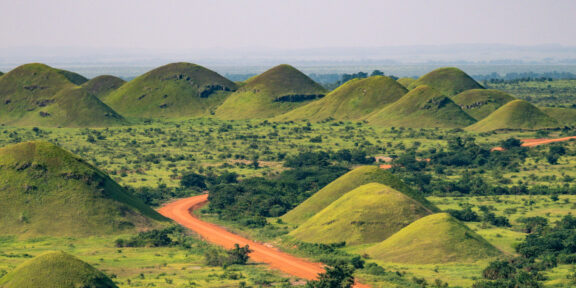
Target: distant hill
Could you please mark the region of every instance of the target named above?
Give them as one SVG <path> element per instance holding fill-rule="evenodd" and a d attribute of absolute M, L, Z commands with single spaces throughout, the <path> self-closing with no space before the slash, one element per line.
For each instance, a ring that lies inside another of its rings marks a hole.
<path fill-rule="evenodd" d="M 401 78 L 397 80 L 397 82 L 407 88 L 411 86 L 411 84 L 415 82 L 417 80 L 413 78 L 409 78 L 405 77 L 406 78 Z"/>
<path fill-rule="evenodd" d="M 76 85 L 85 83 L 85 78 L 75 73 L 53 68 L 43 64 L 34 64 L 21 65 L 0 78 L 0 123 L 8 125 L 23 126 L 103 127 L 124 124 L 124 119 L 114 111 L 91 94 Z"/>
<path fill-rule="evenodd" d="M 508 94 L 499 90 L 487 89 L 473 89 L 462 92 L 451 99 L 464 110 L 464 111 L 477 120 L 481 120 L 508 102 L 515 100 L 515 98 Z"/>
<path fill-rule="evenodd" d="M 427 85 L 437 90 L 441 93 L 449 97 L 456 95 L 464 91 L 472 89 L 483 89 L 483 87 L 460 69 L 451 67 L 437 69 L 424 75 L 409 85 L 409 89 L 415 88 L 421 85 Z"/>
<path fill-rule="evenodd" d="M 102 97 L 102 101 L 110 106 L 125 117 L 151 118 L 156 117 L 174 118 L 187 117 L 196 117 L 209 115 L 216 107 L 220 105 L 229 94 L 236 89 L 236 84 L 215 72 L 201 66 L 189 63 L 172 63 L 152 70 L 128 82 L 109 94 Z"/>
<path fill-rule="evenodd" d="M 380 242 L 414 221 L 433 212 L 419 202 L 388 186 L 377 183 L 368 183 L 348 192 L 317 213 L 288 235 L 305 242 L 320 243 L 335 243 L 344 241 L 348 244 L 362 244 Z"/>
<path fill-rule="evenodd" d="M 104 173 L 76 156 L 51 143 L 39 141 L 10 145 L 0 149 L 0 200 L 0 234 L 27 236 L 46 235 L 71 236 L 99 235 L 119 233 L 156 227 L 166 219 L 129 193 Z"/>
<path fill-rule="evenodd" d="M 105 97 L 109 94 L 123 85 L 126 81 L 117 77 L 109 75 L 103 75 L 94 78 L 83 84 L 82 85 L 88 92 L 94 95 L 100 99 Z"/>
<path fill-rule="evenodd" d="M 466 128 L 468 131 L 481 132 L 503 129 L 526 129 L 530 130 L 535 129 L 550 128 L 557 127 L 561 125 L 557 120 L 549 116 L 528 102 L 521 100 L 515 100 L 506 104 L 477 123 Z"/>
<path fill-rule="evenodd" d="M 333 118 L 339 120 L 359 120 L 365 117 L 369 114 L 394 102 L 407 93 L 407 90 L 401 85 L 391 78 L 383 76 L 374 76 L 364 79 L 352 79 L 331 92 L 321 99 L 310 103 L 306 105 L 279 116 L 275 119 L 284 120 L 323 120 L 329 118 Z"/>
<path fill-rule="evenodd" d="M 313 100 L 323 97 L 327 92 L 323 87 L 295 68 L 289 65 L 278 65 L 261 74 L 249 79 L 216 110 L 216 117 L 223 119 L 241 119 L 264 118 L 274 117 L 306 104 Z"/>
<path fill-rule="evenodd" d="M 500 251 L 465 225 L 446 213 L 439 213 L 424 217 L 414 222 L 382 242 L 367 249 L 367 253 L 371 258 L 387 262 L 413 264 L 437 264 L 455 262 L 462 263 L 473 262 L 501 255 Z"/>
<path fill-rule="evenodd" d="M 469 126 L 477 121 L 467 114 L 449 98 L 432 88 L 424 85 L 413 89 L 397 101 L 380 110 L 375 112 L 366 119 L 371 124 L 385 126 L 416 128 L 455 128 Z"/>
<path fill-rule="evenodd" d="M 24 263 L 0 279 L 0 288 L 46 288 L 50 287 L 65 288 L 75 288 L 79 287 L 86 288 L 115 288 L 117 287 L 112 280 L 92 266 L 70 255 L 63 252 L 49 252 L 36 257 Z"/>
<path fill-rule="evenodd" d="M 355 169 L 338 178 L 317 192 L 305 201 L 290 211 L 281 218 L 291 224 L 299 224 L 303 223 L 310 218 L 350 191 L 366 184 L 373 183 L 378 183 L 386 185 L 407 195 L 423 204 L 427 208 L 432 211 L 438 210 L 434 205 L 427 201 L 423 195 L 411 189 L 398 178 L 387 171 L 375 166 L 363 166 Z"/>
<path fill-rule="evenodd" d="M 550 107 L 539 107 L 540 110 L 556 120 L 563 125 L 569 125 L 567 126 L 576 125 L 576 109 L 572 108 Z"/>

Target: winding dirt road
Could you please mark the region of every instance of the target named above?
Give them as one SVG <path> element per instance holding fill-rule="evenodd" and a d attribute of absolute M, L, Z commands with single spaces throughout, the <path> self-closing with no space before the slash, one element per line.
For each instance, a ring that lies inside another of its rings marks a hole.
<path fill-rule="evenodd" d="M 201 195 L 182 199 L 167 204 L 158 210 L 159 213 L 173 220 L 187 228 L 195 232 L 208 241 L 228 249 L 232 249 L 237 242 L 240 246 L 249 245 L 253 252 L 249 254 L 253 261 L 266 263 L 273 268 L 297 277 L 310 280 L 316 279 L 318 274 L 325 272 L 322 264 L 312 262 L 296 257 L 263 244 L 255 242 L 230 232 L 221 227 L 214 224 L 203 221 L 195 217 L 191 212 L 196 209 L 200 208 L 208 202 L 208 194 Z M 370 286 L 358 283 L 353 286 L 359 288 L 369 288 Z"/>

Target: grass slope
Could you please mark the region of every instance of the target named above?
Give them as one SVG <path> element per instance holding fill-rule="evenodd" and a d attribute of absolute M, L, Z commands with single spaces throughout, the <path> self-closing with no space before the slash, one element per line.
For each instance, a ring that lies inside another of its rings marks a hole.
<path fill-rule="evenodd" d="M 412 78 L 405 77 L 397 80 L 397 82 L 407 88 L 411 86 L 410 85 L 416 81 L 416 79 Z"/>
<path fill-rule="evenodd" d="M 438 209 L 429 202 L 419 193 L 411 189 L 398 178 L 391 174 L 391 173 L 376 166 L 363 166 L 355 169 L 338 178 L 317 192 L 305 201 L 290 211 L 281 218 L 291 224 L 299 224 L 303 223 L 310 218 L 350 191 L 366 184 L 373 183 L 378 183 L 386 185 L 407 195 L 423 204 L 423 205 L 434 212 Z"/>
<path fill-rule="evenodd" d="M 83 84 L 82 85 L 88 92 L 94 95 L 100 99 L 105 97 L 115 90 L 122 86 L 126 81 L 117 77 L 109 75 L 103 75 L 94 78 Z"/>
<path fill-rule="evenodd" d="M 576 124 L 576 109 L 572 108 L 550 107 L 539 107 L 540 110 L 564 125 L 568 125 L 568 126 Z"/>
<path fill-rule="evenodd" d="M 74 236 L 110 234 L 149 228 L 159 225 L 165 218 L 130 194 L 105 174 L 85 161 L 53 144 L 46 142 L 37 141 L 10 145 L 0 149 L 0 198 L 4 200 L 0 201 L 0 234 L 23 235 L 27 236 L 44 235 Z"/>
<path fill-rule="evenodd" d="M 63 252 L 49 252 L 36 257 L 20 265 L 13 271 L 9 273 L 0 279 L 0 288 L 43 288 L 47 287 L 70 288 L 75 288 L 79 287 L 86 288 L 113 288 L 117 287 L 112 280 L 92 266 L 70 255 Z"/>
<path fill-rule="evenodd" d="M 515 100 L 516 99 L 507 93 L 498 90 L 488 89 L 473 89 L 462 92 L 451 99 L 464 110 L 464 111 L 477 120 L 481 120 L 508 102 Z"/>
<path fill-rule="evenodd" d="M 466 128 L 468 131 L 480 132 L 491 131 L 501 129 L 536 129 L 556 127 L 560 125 L 557 120 L 549 116 L 533 105 L 523 100 L 515 100 L 506 104 L 482 120 L 471 126 Z"/>
<path fill-rule="evenodd" d="M 391 78 L 383 76 L 373 76 L 365 79 L 354 79 L 347 82 L 328 94 L 320 100 L 315 101 L 291 111 L 278 117 L 279 120 L 298 120 L 302 119 L 311 120 L 323 120 L 328 118 L 332 118 L 340 120 L 358 120 L 364 118 L 365 116 L 394 102 L 407 93 L 407 90 L 401 85 Z"/>
<path fill-rule="evenodd" d="M 428 86 L 423 85 L 413 89 L 397 101 L 374 113 L 367 118 L 368 123 L 383 126 L 392 126 L 412 128 L 455 128 L 468 126 L 477 121 L 467 114 L 449 98 L 443 95 L 438 91 Z"/>
<path fill-rule="evenodd" d="M 124 116 L 129 117 L 164 117 L 168 118 L 191 117 L 196 117 L 208 115 L 219 105 L 223 102 L 230 92 L 236 90 L 236 84 L 215 72 L 201 66 L 189 63 L 172 63 L 152 70 L 124 84 L 120 88 L 101 98 L 105 103 Z"/>
<path fill-rule="evenodd" d="M 371 183 L 361 186 L 347 193 L 309 219 L 288 235 L 303 241 L 317 243 L 332 243 L 344 241 L 348 244 L 364 244 L 382 241 L 416 220 L 433 212 L 419 202 L 388 186 L 378 183 Z"/>
<path fill-rule="evenodd" d="M 216 116 L 221 119 L 239 119 L 268 118 L 280 115 L 298 107 L 302 106 L 311 101 L 324 96 L 327 92 L 324 88 L 315 82 L 307 76 L 292 66 L 284 64 L 274 67 L 263 73 L 247 80 L 241 88 L 230 96 L 226 100 L 216 111 Z"/>
<path fill-rule="evenodd" d="M 446 67 L 437 69 L 424 75 L 409 85 L 409 89 L 415 88 L 421 85 L 427 85 L 437 90 L 447 96 L 451 97 L 467 90 L 474 89 L 483 89 L 483 87 L 460 69 L 453 67 Z"/>
<path fill-rule="evenodd" d="M 462 262 L 460 263 L 472 262 L 500 255 L 501 252 L 480 236 L 474 232 L 465 225 L 446 213 L 438 213 L 419 219 L 382 242 L 367 249 L 367 253 L 373 258 L 379 260 L 396 263 L 423 264 L 436 264 L 454 262 Z"/>

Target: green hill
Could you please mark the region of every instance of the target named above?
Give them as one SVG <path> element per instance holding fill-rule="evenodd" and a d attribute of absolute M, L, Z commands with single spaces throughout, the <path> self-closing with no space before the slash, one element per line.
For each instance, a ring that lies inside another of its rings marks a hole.
<path fill-rule="evenodd" d="M 419 202 L 388 186 L 377 183 L 368 183 L 348 192 L 309 219 L 288 235 L 303 241 L 317 243 L 335 243 L 344 241 L 348 244 L 364 244 L 382 241 L 416 220 L 433 212 Z"/>
<path fill-rule="evenodd" d="M 404 95 L 407 91 L 404 87 L 391 78 L 383 76 L 374 76 L 364 79 L 354 79 L 347 82 L 328 94 L 320 100 L 315 101 L 291 111 L 278 117 L 279 120 L 298 120 L 302 119 L 311 120 L 323 120 L 331 117 L 338 120 L 359 120 L 365 117 L 372 112 L 382 108 L 389 104 L 394 102 Z"/>
<path fill-rule="evenodd" d="M 22 126 L 30 126 L 99 127 L 123 124 L 125 120 L 114 111 L 99 100 L 93 95 L 78 87 L 77 85 L 85 82 L 85 78 L 75 73 L 53 68 L 43 64 L 26 64 L 16 68 L 0 78 L 0 123 L 9 125 Z"/>
<path fill-rule="evenodd" d="M 549 116 L 557 120 L 561 124 L 570 126 L 576 124 L 576 109 L 572 108 L 550 107 L 539 107 L 540 110 L 545 113 Z"/>
<path fill-rule="evenodd" d="M 411 84 L 415 82 L 417 80 L 413 78 L 404 77 L 397 80 L 397 82 L 407 88 L 411 86 Z"/>
<path fill-rule="evenodd" d="M 376 125 L 415 128 L 455 128 L 468 126 L 477 121 L 467 114 L 449 98 L 429 86 L 417 86 L 397 101 L 374 113 L 366 119 L 369 123 Z"/>
<path fill-rule="evenodd" d="M 485 118 L 475 124 L 465 128 L 470 131 L 481 132 L 503 129 L 537 129 L 557 127 L 561 125 L 557 120 L 549 116 L 528 102 L 521 100 L 515 100 L 506 104 Z"/>
<path fill-rule="evenodd" d="M 94 95 L 100 99 L 105 97 L 109 94 L 123 85 L 125 81 L 117 77 L 109 75 L 103 75 L 94 78 L 83 84 L 82 85 L 88 92 Z"/>
<path fill-rule="evenodd" d="M 410 84 L 409 89 L 415 88 L 421 85 L 427 85 L 437 90 L 444 95 L 451 97 L 467 90 L 474 89 L 483 89 L 483 87 L 460 69 L 452 67 L 447 67 L 445 68 L 440 68 L 426 74 Z"/>
<path fill-rule="evenodd" d="M 355 169 L 338 178 L 317 192 L 308 199 L 281 217 L 286 222 L 292 224 L 299 224 L 303 223 L 308 219 L 313 216 L 350 191 L 366 184 L 373 183 L 378 183 L 386 185 L 405 194 L 418 201 L 430 210 L 437 211 L 436 207 L 425 199 L 421 194 L 411 189 L 398 178 L 393 175 L 388 171 L 381 169 L 376 166 L 363 166 Z"/>
<path fill-rule="evenodd" d="M 464 111 L 477 120 L 481 120 L 508 102 L 515 100 L 515 98 L 508 94 L 499 90 L 487 89 L 473 89 L 462 92 L 451 99 L 464 110 Z"/>
<path fill-rule="evenodd" d="M 0 149 L 0 211 L 0 234 L 27 236 L 44 235 L 74 236 L 111 234 L 151 228 L 160 225 L 165 218 L 136 198 L 101 171 L 74 155 L 51 143 L 38 141 L 10 145 Z"/>
<path fill-rule="evenodd" d="M 113 288 L 117 287 L 112 280 L 92 266 L 70 255 L 63 252 L 49 252 L 36 257 L 24 263 L 0 279 L 0 288 L 46 288 L 50 287 L 65 288 Z"/>
<path fill-rule="evenodd" d="M 230 96 L 226 100 L 216 111 L 216 117 L 223 119 L 239 119 L 268 118 L 276 116 L 284 113 L 306 104 L 313 100 L 323 97 L 327 92 L 323 87 L 295 68 L 289 65 L 280 65 L 270 69 L 263 73 L 247 80 L 241 88 Z"/>
<path fill-rule="evenodd" d="M 438 213 L 419 219 L 382 242 L 367 249 L 367 254 L 374 259 L 389 262 L 398 263 L 421 264 L 436 264 L 454 262 L 467 263 L 501 255 L 501 252 L 480 236 L 474 232 L 465 225 L 446 213 Z"/>
<path fill-rule="evenodd" d="M 208 115 L 219 105 L 223 102 L 230 92 L 236 90 L 236 84 L 215 72 L 198 65 L 187 63 L 172 63 L 152 70 L 126 83 L 116 90 L 101 98 L 103 102 L 107 104 L 125 117 L 141 117 L 145 118 L 154 117 L 176 118 L 183 117 L 196 117 Z"/>

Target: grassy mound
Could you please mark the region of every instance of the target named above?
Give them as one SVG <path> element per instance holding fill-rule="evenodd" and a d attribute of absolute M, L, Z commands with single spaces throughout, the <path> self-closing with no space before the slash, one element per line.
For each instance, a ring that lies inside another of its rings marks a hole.
<path fill-rule="evenodd" d="M 394 102 L 404 95 L 407 91 L 404 87 L 391 78 L 383 76 L 375 76 L 364 79 L 352 79 L 328 94 L 323 98 L 291 111 L 277 118 L 281 120 L 298 120 L 302 119 L 311 120 L 323 120 L 328 118 L 332 118 L 340 120 L 359 120 L 365 117 L 369 114 Z"/>
<path fill-rule="evenodd" d="M 63 252 L 49 252 L 36 257 L 24 263 L 11 272 L 0 279 L 0 288 L 43 288 L 47 287 L 70 288 L 82 287 L 85 288 L 112 288 L 117 287 L 110 278 L 90 265 L 70 255 Z"/>
<path fill-rule="evenodd" d="M 444 95 L 451 97 L 467 90 L 474 89 L 483 89 L 483 87 L 460 69 L 452 67 L 447 67 L 445 68 L 440 68 L 426 74 L 410 84 L 409 89 L 415 88 L 421 85 L 427 85 L 437 90 Z"/>
<path fill-rule="evenodd" d="M 215 72 L 198 65 L 187 63 L 172 63 L 152 70 L 124 84 L 120 88 L 101 98 L 107 104 L 126 117 L 164 117 L 168 118 L 189 117 L 195 117 L 209 115 L 231 92 L 235 90 L 237 85 Z"/>
<path fill-rule="evenodd" d="M 81 86 L 86 89 L 90 93 L 94 95 L 100 99 L 105 97 L 112 92 L 122 86 L 125 82 L 124 80 L 114 76 L 108 75 L 104 75 L 93 78 Z"/>
<path fill-rule="evenodd" d="M 415 82 L 417 80 L 413 78 L 404 77 L 397 80 L 397 82 L 407 88 L 411 86 L 411 84 Z"/>
<path fill-rule="evenodd" d="M 462 92 L 451 99 L 464 110 L 464 111 L 477 120 L 481 120 L 508 102 L 515 100 L 515 98 L 508 94 L 499 90 L 487 89 L 473 89 Z"/>
<path fill-rule="evenodd" d="M 345 194 L 309 219 L 289 234 L 293 237 L 302 241 L 317 243 L 332 243 L 344 241 L 348 244 L 362 244 L 382 241 L 416 220 L 433 212 L 419 202 L 388 186 L 377 183 L 370 183 L 361 186 Z"/>
<path fill-rule="evenodd" d="M 284 113 L 306 104 L 313 100 L 323 97 L 327 92 L 324 88 L 295 68 L 289 65 L 279 65 L 257 76 L 248 79 L 242 87 L 228 98 L 216 111 L 216 117 L 223 119 L 238 119 L 267 118 L 276 116 Z"/>
<path fill-rule="evenodd" d="M 387 171 L 374 166 L 362 166 L 351 171 L 340 177 L 317 192 L 308 199 L 287 213 L 282 218 L 285 222 L 293 224 L 299 224 L 303 223 L 310 218 L 350 191 L 366 184 L 373 183 L 378 183 L 383 184 L 401 192 L 420 202 L 430 210 L 434 211 L 438 210 L 419 193 L 412 190 L 398 178 Z"/>
<path fill-rule="evenodd" d="M 11 145 L 0 149 L 0 198 L 4 200 L 0 201 L 0 234 L 21 235 L 25 236 L 46 235 L 72 236 L 97 235 L 126 232 L 158 226 L 165 218 L 136 198 L 101 171 L 74 155 L 51 143 L 38 141 Z"/>
<path fill-rule="evenodd" d="M 467 114 L 449 98 L 432 88 L 424 85 L 413 89 L 397 101 L 374 113 L 367 118 L 368 122 L 376 125 L 415 128 L 455 128 L 468 126 L 477 121 Z"/>
<path fill-rule="evenodd" d="M 576 125 L 576 109 L 572 108 L 549 107 L 539 107 L 540 110 L 545 113 L 549 116 L 557 120 L 561 124 L 570 126 L 572 125 Z"/>
<path fill-rule="evenodd" d="M 50 126 L 55 127 L 59 126 L 68 127 L 105 127 L 121 125 L 127 123 L 125 119 L 84 88 L 78 87 L 76 88 L 66 88 L 62 90 L 53 97 L 50 104 L 45 107 L 39 108 L 37 113 L 31 113 L 16 122 L 12 123 L 21 126 Z"/>
<path fill-rule="evenodd" d="M 40 126 L 91 127 L 99 127 L 123 124 L 123 118 L 87 91 L 78 88 L 77 84 L 85 83 L 86 79 L 78 74 L 72 72 L 56 69 L 43 64 L 27 64 L 16 68 L 0 78 L 0 123 L 4 124 L 22 126 Z"/>
<path fill-rule="evenodd" d="M 367 252 L 372 258 L 388 262 L 418 264 L 436 264 L 454 262 L 472 262 L 500 255 L 501 252 L 480 236 L 474 232 L 465 225 L 446 213 L 438 213 L 419 219 L 382 242 L 367 249 Z"/>
<path fill-rule="evenodd" d="M 557 120 L 549 116 L 533 105 L 523 100 L 515 100 L 506 104 L 482 120 L 471 126 L 466 128 L 467 130 L 479 132 L 491 131 L 501 129 L 538 129 L 556 127 L 560 125 Z"/>

